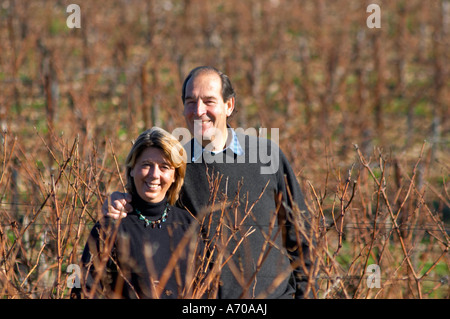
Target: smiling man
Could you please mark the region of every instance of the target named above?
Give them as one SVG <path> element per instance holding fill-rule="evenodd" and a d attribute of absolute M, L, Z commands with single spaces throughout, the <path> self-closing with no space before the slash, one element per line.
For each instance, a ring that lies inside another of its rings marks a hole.
<path fill-rule="evenodd" d="M 205 238 L 214 252 L 212 257 L 217 257 L 217 246 L 222 250 L 222 258 L 228 262 L 221 267 L 220 279 L 216 287 L 211 287 L 211 297 L 226 298 L 253 298 L 257 297 L 276 298 L 300 298 L 313 296 L 309 287 L 314 289 L 314 285 L 308 285 L 308 273 L 312 266 L 311 257 L 313 239 L 307 240 L 300 234 L 310 234 L 310 215 L 307 209 L 296 177 L 288 161 L 282 151 L 272 141 L 249 135 L 238 133 L 227 124 L 227 119 L 235 109 L 235 92 L 228 77 L 220 71 L 210 66 L 202 66 L 192 70 L 186 78 L 182 87 L 182 99 L 187 127 L 194 136 L 185 146 L 188 158 L 185 180 L 180 196 L 179 205 L 197 216 L 202 212 L 208 211 L 209 230 L 205 231 Z M 111 195 L 111 206 L 104 202 L 103 213 L 117 219 L 132 210 L 131 198 L 126 194 L 116 192 Z M 271 151 L 268 160 L 255 159 L 254 154 L 261 154 L 261 145 L 269 145 Z M 276 163 L 275 169 L 262 173 L 269 163 Z M 211 183 L 215 177 L 219 177 L 215 191 Z M 224 211 L 213 209 L 218 206 L 225 207 Z"/>
<path fill-rule="evenodd" d="M 229 97 L 225 102 L 222 96 L 222 85 L 220 76 L 216 73 L 211 71 L 209 72 L 203 71 L 202 77 L 194 73 L 186 83 L 184 91 L 186 95 L 184 98 L 184 114 L 188 128 L 196 136 L 203 137 L 203 141 L 202 145 L 206 147 L 210 140 L 213 146 L 212 151 L 218 151 L 223 150 L 226 141 L 227 133 L 227 124 L 226 119 L 233 113 L 235 101 L 234 97 Z"/>
<path fill-rule="evenodd" d="M 191 133 L 193 134 L 196 141 L 201 141 L 201 145 L 209 151 L 216 152 L 221 151 L 225 148 L 228 136 L 227 123 L 227 118 L 232 114 L 235 104 L 235 93 L 227 76 L 217 70 L 207 67 L 201 67 L 193 70 L 185 80 L 182 91 L 182 99 L 184 106 L 184 114 L 187 126 Z"/>

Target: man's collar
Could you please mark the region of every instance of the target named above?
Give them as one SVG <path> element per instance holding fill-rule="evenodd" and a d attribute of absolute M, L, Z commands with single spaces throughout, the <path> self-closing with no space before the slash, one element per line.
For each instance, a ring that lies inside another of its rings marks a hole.
<path fill-rule="evenodd" d="M 232 128 L 228 126 L 227 128 L 228 132 L 231 136 L 232 137 L 228 140 L 230 141 L 226 148 L 220 151 L 216 152 L 209 152 L 214 155 L 229 149 L 239 156 L 244 154 L 244 151 L 235 132 Z M 194 162 L 198 160 L 201 156 L 203 152 L 208 152 L 203 147 L 197 140 L 198 139 L 193 138 L 193 146 L 192 159 L 191 157 L 192 162 Z"/>

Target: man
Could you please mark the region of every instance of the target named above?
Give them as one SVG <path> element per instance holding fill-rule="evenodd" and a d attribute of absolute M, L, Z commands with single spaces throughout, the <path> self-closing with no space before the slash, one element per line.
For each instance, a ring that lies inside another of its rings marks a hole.
<path fill-rule="evenodd" d="M 298 182 L 284 154 L 272 141 L 236 132 L 227 125 L 227 119 L 235 109 L 235 92 L 228 77 L 217 69 L 206 66 L 193 69 L 183 83 L 182 98 L 187 127 L 194 138 L 185 145 L 188 156 L 187 170 L 179 204 L 203 220 L 205 237 L 210 246 L 215 262 L 220 264 L 220 280 L 218 284 L 217 298 L 252 298 L 256 297 L 279 298 L 304 298 L 307 284 L 307 273 L 311 266 L 311 247 L 303 236 L 309 233 L 309 215 Z M 111 195 L 111 206 L 105 202 L 102 209 L 105 214 L 114 218 L 125 217 L 127 211 L 131 211 L 130 196 L 116 192 Z"/>

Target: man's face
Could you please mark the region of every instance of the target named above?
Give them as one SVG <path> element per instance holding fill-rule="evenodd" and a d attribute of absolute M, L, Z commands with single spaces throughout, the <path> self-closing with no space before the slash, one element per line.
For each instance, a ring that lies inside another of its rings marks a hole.
<path fill-rule="evenodd" d="M 187 126 L 191 133 L 196 137 L 202 136 L 202 143 L 204 147 L 212 141 L 220 148 L 224 149 L 227 136 L 227 126 L 226 121 L 233 111 L 234 107 L 234 98 L 229 99 L 227 102 L 223 101 L 222 94 L 222 85 L 220 77 L 215 73 L 211 72 L 199 73 L 195 78 L 191 78 L 186 85 L 185 93 L 184 114 Z"/>

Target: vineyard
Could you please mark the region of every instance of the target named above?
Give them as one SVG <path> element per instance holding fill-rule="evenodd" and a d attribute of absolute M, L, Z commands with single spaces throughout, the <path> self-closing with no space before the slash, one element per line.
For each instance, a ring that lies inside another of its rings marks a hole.
<path fill-rule="evenodd" d="M 78 263 L 91 228 L 101 216 L 101 206 L 111 192 L 124 190 L 124 161 L 134 139 L 147 128 L 158 125 L 170 132 L 185 125 L 181 95 L 181 84 L 191 68 L 201 65 L 213 65 L 229 76 L 237 93 L 236 108 L 229 122 L 234 128 L 278 128 L 280 146 L 294 169 L 313 217 L 314 232 L 305 235 L 316 240 L 314 265 L 308 275 L 320 283 L 315 297 L 324 299 L 353 298 L 415 298 L 448 299 L 450 295 L 450 127 L 449 88 L 450 0 L 377 1 L 331 0 L 308 1 L 282 0 L 259 1 L 141 0 L 79 1 L 81 28 L 68 28 L 66 8 L 75 1 L 61 0 L 5 0 L 0 3 L 0 298 L 70 298 L 68 266 Z M 381 28 L 368 28 L 366 7 L 374 2 L 380 6 Z M 366 279 L 377 274 L 378 285 L 370 285 Z M 379 272 L 367 272 L 371 265 Z"/>

